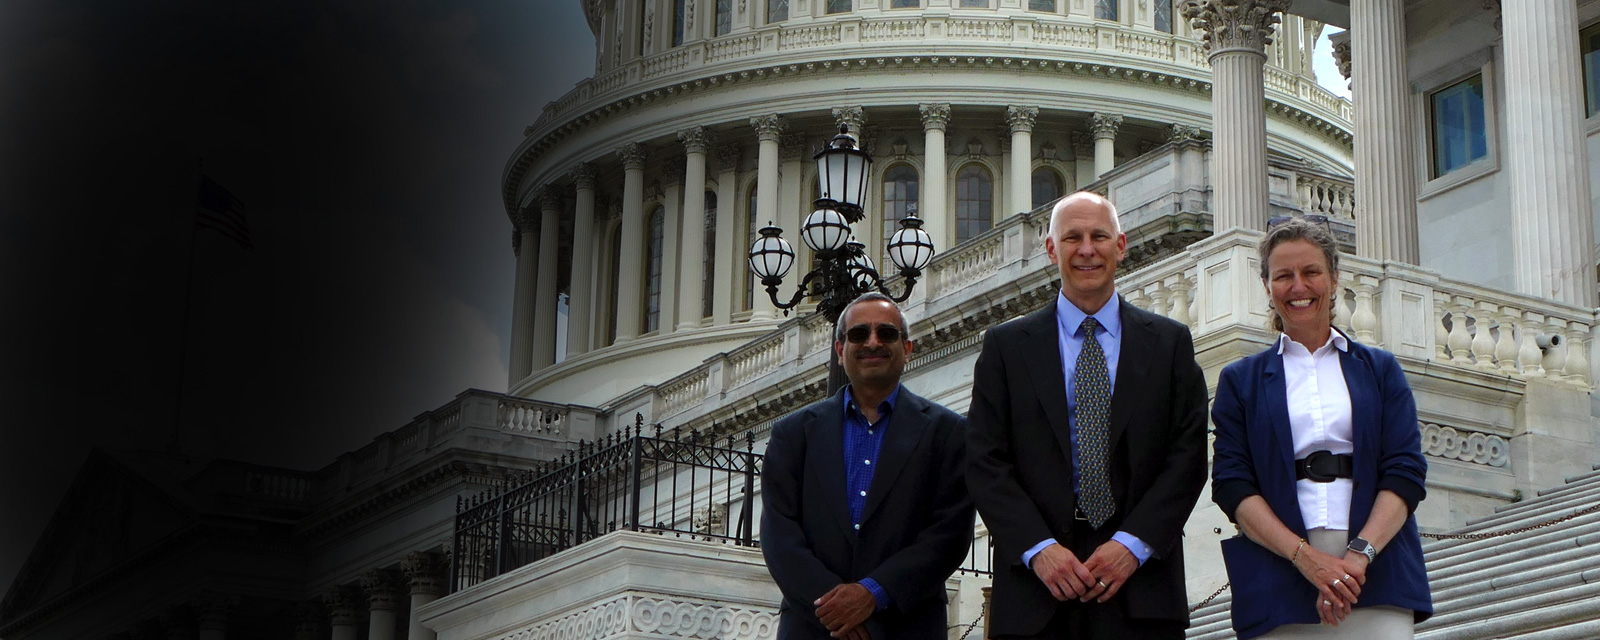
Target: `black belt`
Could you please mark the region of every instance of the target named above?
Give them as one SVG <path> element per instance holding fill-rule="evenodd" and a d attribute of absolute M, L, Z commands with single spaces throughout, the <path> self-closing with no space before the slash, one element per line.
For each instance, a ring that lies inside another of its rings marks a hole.
<path fill-rule="evenodd" d="M 1308 480 L 1321 483 L 1333 482 L 1336 478 L 1353 478 L 1353 467 L 1352 456 L 1348 454 L 1334 454 L 1326 450 L 1319 450 L 1313 452 L 1306 457 L 1295 461 L 1296 480 Z"/>

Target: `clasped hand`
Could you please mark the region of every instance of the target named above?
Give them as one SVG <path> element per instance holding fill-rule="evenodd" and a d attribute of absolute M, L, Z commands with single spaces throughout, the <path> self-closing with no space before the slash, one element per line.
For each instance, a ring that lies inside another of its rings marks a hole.
<path fill-rule="evenodd" d="M 1106 602 L 1116 594 L 1139 565 L 1137 560 L 1125 546 L 1116 541 L 1106 541 L 1087 560 L 1080 562 L 1072 552 L 1059 544 L 1050 544 L 1032 558 L 1031 567 L 1057 600 L 1062 601 L 1074 598 L 1082 602 Z"/>
<path fill-rule="evenodd" d="M 863 624 L 877 608 L 876 600 L 870 591 L 860 583 L 851 582 L 838 585 L 815 601 L 817 618 L 828 628 L 832 637 L 848 640 L 870 640 L 870 635 Z"/>
<path fill-rule="evenodd" d="M 1336 626 L 1350 614 L 1366 581 L 1367 556 L 1350 551 L 1342 559 L 1320 551 L 1306 544 L 1300 551 L 1295 563 L 1297 569 L 1318 591 L 1316 609 L 1322 622 Z"/>

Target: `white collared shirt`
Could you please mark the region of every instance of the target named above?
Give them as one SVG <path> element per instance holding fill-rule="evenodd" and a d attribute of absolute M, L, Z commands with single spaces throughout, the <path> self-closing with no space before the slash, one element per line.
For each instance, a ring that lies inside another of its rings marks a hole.
<path fill-rule="evenodd" d="M 1327 450 L 1334 454 L 1351 454 L 1353 450 L 1353 425 L 1350 396 L 1342 370 L 1339 352 L 1348 350 L 1348 340 L 1334 329 L 1327 343 L 1313 352 L 1281 333 L 1277 352 L 1282 356 L 1285 375 L 1288 413 L 1295 459 L 1302 459 L 1314 451 Z M 1353 479 L 1340 478 L 1328 483 L 1318 483 L 1308 479 L 1297 481 L 1297 497 L 1306 529 L 1321 528 L 1348 530 Z"/>

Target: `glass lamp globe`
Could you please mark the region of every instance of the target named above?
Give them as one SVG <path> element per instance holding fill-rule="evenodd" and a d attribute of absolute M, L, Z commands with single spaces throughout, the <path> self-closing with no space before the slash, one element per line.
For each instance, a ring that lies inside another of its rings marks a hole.
<path fill-rule="evenodd" d="M 795 260 L 795 254 L 791 245 L 781 237 L 781 228 L 770 225 L 759 230 L 760 236 L 752 246 L 749 255 L 749 262 L 751 270 L 764 281 L 775 278 L 780 280 L 790 270 Z"/>
<path fill-rule="evenodd" d="M 842 214 L 835 210 L 824 208 L 815 211 L 807 217 L 802 228 L 802 237 L 807 246 L 818 253 L 842 250 L 852 234 L 850 226 Z"/>

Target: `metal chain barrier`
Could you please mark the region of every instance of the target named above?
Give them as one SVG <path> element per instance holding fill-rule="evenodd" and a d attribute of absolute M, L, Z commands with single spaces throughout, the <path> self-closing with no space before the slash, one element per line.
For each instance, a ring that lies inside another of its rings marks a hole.
<path fill-rule="evenodd" d="M 1462 540 L 1480 540 L 1509 535 L 1523 533 L 1549 527 L 1569 521 L 1581 516 L 1600 511 L 1600 503 L 1559 518 L 1545 522 L 1518 528 L 1495 532 L 1479 533 L 1451 534 L 1421 533 L 1421 537 L 1430 539 L 1443 540 L 1449 539 Z"/>
<path fill-rule="evenodd" d="M 969 624 L 966 625 L 961 634 L 957 636 L 957 640 L 965 640 L 982 621 L 986 615 L 988 611 L 980 611 L 980 615 Z M 956 628 L 961 625 L 950 625 L 947 630 Z"/>
<path fill-rule="evenodd" d="M 1557 525 L 1593 513 L 1600 512 L 1600 503 L 1556 519 L 1540 523 L 1517 528 L 1491 532 L 1455 534 L 1425 533 L 1419 534 L 1423 538 L 1441 540 L 1481 540 L 1529 532 Z M 1231 587 L 1230 581 L 1219 588 L 1209 596 L 1190 608 L 1188 613 L 1192 614 L 1211 603 L 1216 598 Z"/>

